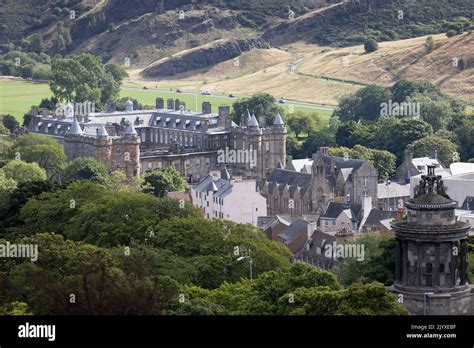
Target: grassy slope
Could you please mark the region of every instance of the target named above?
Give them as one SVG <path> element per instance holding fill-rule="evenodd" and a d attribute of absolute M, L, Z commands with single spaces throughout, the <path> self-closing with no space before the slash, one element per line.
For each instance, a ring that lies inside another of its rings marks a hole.
<path fill-rule="evenodd" d="M 47 84 L 34 83 L 23 81 L 14 81 L 4 79 L 0 81 L 0 114 L 13 114 L 20 121 L 25 113 L 30 109 L 31 105 L 38 105 L 42 98 L 52 96 Z M 178 93 L 161 89 L 157 90 L 153 89 L 144 90 L 139 87 L 135 87 L 128 85 L 123 87 L 119 97 L 130 97 L 138 99 L 142 104 L 149 105 L 155 105 L 155 99 L 158 97 L 178 99 L 187 103 L 187 109 L 196 110 L 196 97 L 191 90 Z M 197 95 L 198 111 L 203 101 L 209 101 L 212 105 L 212 111 L 217 112 L 218 105 L 230 105 L 239 98 L 231 99 L 224 95 L 217 95 L 207 96 Z M 328 118 L 332 112 L 330 108 L 301 104 L 295 102 L 294 111 L 301 110 L 305 112 L 315 111 L 324 118 Z M 286 103 L 288 104 L 282 106 L 286 111 L 291 102 Z"/>

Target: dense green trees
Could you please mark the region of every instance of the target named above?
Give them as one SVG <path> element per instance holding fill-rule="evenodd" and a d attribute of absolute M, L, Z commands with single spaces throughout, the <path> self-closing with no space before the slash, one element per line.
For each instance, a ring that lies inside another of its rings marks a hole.
<path fill-rule="evenodd" d="M 431 135 L 415 141 L 408 145 L 406 149 L 407 152 L 412 152 L 414 157 L 423 157 L 430 153 L 431 150 L 436 150 L 438 158 L 444 166 L 449 166 L 453 162 L 459 161 L 458 160 L 457 146 L 450 141 L 450 140 L 444 137 L 436 135 Z"/>
<path fill-rule="evenodd" d="M 184 190 L 187 186 L 186 182 L 179 171 L 173 166 L 168 166 L 164 168 L 157 168 L 146 172 L 144 178 L 144 184 L 143 191 L 154 194 L 155 196 L 159 196 L 161 197 L 165 195 L 165 192 L 180 191 Z"/>
<path fill-rule="evenodd" d="M 15 159 L 21 159 L 21 160 L 29 163 L 36 162 L 41 167 L 46 170 L 49 176 L 53 177 L 58 175 L 62 169 L 66 159 L 66 157 L 60 144 L 54 139 L 47 136 L 35 134 L 28 134 L 18 138 L 10 150 L 10 158 Z"/>
<path fill-rule="evenodd" d="M 88 180 L 96 182 L 100 184 L 105 184 L 108 179 L 108 170 L 105 164 L 98 161 L 94 158 L 88 157 L 80 157 L 67 164 L 63 172 L 63 180 L 66 182 L 70 182 L 80 180 Z"/>
<path fill-rule="evenodd" d="M 51 90 L 55 97 L 62 101 L 83 102 L 87 101 L 96 103 L 96 105 L 104 105 L 109 99 L 113 99 L 117 97 L 120 89 L 120 83 L 114 79 L 113 75 L 105 69 L 99 58 L 89 54 L 82 55 L 64 58 L 58 56 L 53 59 L 52 64 L 52 73 L 50 85 Z"/>
<path fill-rule="evenodd" d="M 406 310 L 396 303 L 395 295 L 388 293 L 381 283 L 355 283 L 346 288 L 341 287 L 334 275 L 320 270 L 303 263 L 298 263 L 287 269 L 267 272 L 255 280 L 245 279 L 233 284 L 224 283 L 218 288 L 210 291 L 194 286 L 182 288 L 184 301 L 174 300 L 170 311 L 175 314 L 218 314 L 247 315 L 336 315 L 347 314 L 354 315 L 407 314 Z"/>
<path fill-rule="evenodd" d="M 335 270 L 335 273 L 342 284 L 346 286 L 359 281 L 379 282 L 385 285 L 389 285 L 393 284 L 395 267 L 395 240 L 393 236 L 375 235 L 366 235 L 357 239 L 357 243 L 364 245 L 364 260 L 360 261 L 356 259 L 346 259 L 344 263 Z"/>
<path fill-rule="evenodd" d="M 387 103 L 390 97 L 390 92 L 385 88 L 378 86 L 372 85 L 355 92 L 354 94 L 342 97 L 338 107 L 335 112 L 334 115 L 344 122 L 349 121 L 357 121 L 362 120 L 371 121 L 375 121 L 380 117 L 381 105 L 383 102 Z"/>
<path fill-rule="evenodd" d="M 364 88 L 353 94 L 342 98 L 339 106 L 332 117 L 342 122 L 337 128 L 335 139 L 337 145 L 351 148 L 357 145 L 362 145 L 368 148 L 388 151 L 396 156 L 398 166 L 402 161 L 407 147 L 418 149 L 417 156 L 426 156 L 431 149 L 437 149 L 446 165 L 453 161 L 453 153 L 460 152 L 462 160 L 467 160 L 472 157 L 469 151 L 472 137 L 466 136 L 471 133 L 472 114 L 465 115 L 465 105 L 461 102 L 444 95 L 439 88 L 427 82 L 400 80 L 390 88 L 371 86 Z M 395 108 L 401 105 L 411 105 L 411 109 L 407 107 L 405 111 L 411 111 L 411 114 L 394 112 Z M 390 111 L 385 115 L 380 111 Z"/>
<path fill-rule="evenodd" d="M 366 160 L 372 163 L 377 170 L 379 174 L 379 180 L 383 181 L 389 179 L 394 172 L 396 168 L 396 157 L 391 153 L 387 151 L 383 150 L 376 150 L 367 148 L 361 145 L 356 145 L 352 148 L 340 147 L 331 147 L 329 150 L 330 155 L 340 157 L 344 157 L 345 153 L 349 158 Z"/>
<path fill-rule="evenodd" d="M 235 123 L 240 124 L 241 120 L 241 117 L 248 118 L 247 110 L 249 110 L 251 114 L 255 114 L 258 121 L 260 117 L 265 117 L 267 125 L 272 125 L 275 117 L 279 112 L 283 116 L 283 110 L 275 104 L 276 100 L 273 96 L 267 93 L 260 93 L 253 96 L 249 98 L 244 98 L 240 99 L 233 104 L 232 109 L 232 118 Z"/>
<path fill-rule="evenodd" d="M 11 132 L 13 132 L 18 125 L 19 127 L 19 124 L 15 117 L 14 116 L 9 114 L 4 114 L 6 115 L 0 115 L 0 124 L 2 124 Z"/>
<path fill-rule="evenodd" d="M 128 74 L 125 69 L 121 66 L 116 64 L 110 63 L 105 65 L 105 71 L 113 76 L 114 80 L 118 82 L 119 83 L 121 83 L 125 77 L 128 77 Z"/>
<path fill-rule="evenodd" d="M 28 163 L 18 160 L 13 160 L 8 163 L 2 168 L 0 170 L 4 173 L 6 178 L 14 180 L 17 184 L 21 184 L 26 182 L 41 181 L 46 180 L 47 176 L 45 170 L 40 167 L 36 162 Z"/>
<path fill-rule="evenodd" d="M 309 136 L 315 134 L 322 125 L 322 121 L 319 116 L 315 113 L 304 113 L 300 111 L 296 111 L 295 113 L 290 115 L 287 120 L 287 125 L 289 126 L 290 130 L 294 132 L 297 138 L 302 132 Z"/>

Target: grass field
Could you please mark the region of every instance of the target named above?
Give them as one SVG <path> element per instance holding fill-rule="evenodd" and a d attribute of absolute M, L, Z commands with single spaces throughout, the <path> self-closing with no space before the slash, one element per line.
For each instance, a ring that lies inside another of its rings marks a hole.
<path fill-rule="evenodd" d="M 13 114 L 18 120 L 22 120 L 24 114 L 29 111 L 32 105 L 38 105 L 41 99 L 52 96 L 48 85 L 43 83 L 37 83 L 18 81 L 8 81 L 2 80 L 0 83 L 0 114 Z"/>
<path fill-rule="evenodd" d="M 29 111 L 32 105 L 38 105 L 43 98 L 52 96 L 48 84 L 23 81 L 9 80 L 0 80 L 0 114 L 13 114 L 19 121 L 28 110 Z M 144 105 L 155 105 L 155 99 L 160 96 L 166 100 L 167 98 L 179 99 L 185 102 L 188 110 L 196 111 L 196 98 L 199 111 L 203 101 L 209 101 L 212 106 L 212 111 L 217 112 L 218 105 L 231 105 L 240 98 L 230 98 L 226 95 L 216 95 L 208 96 L 198 95 L 196 97 L 195 93 L 183 91 L 183 93 L 177 93 L 173 90 L 165 89 L 156 89 L 150 88 L 145 90 L 140 87 L 124 86 L 121 91 L 120 96 L 135 98 Z M 289 105 L 293 105 L 294 112 L 300 110 L 304 112 L 316 112 L 325 120 L 332 114 L 333 108 L 319 105 L 287 100 L 287 104 L 279 104 L 287 113 Z"/>

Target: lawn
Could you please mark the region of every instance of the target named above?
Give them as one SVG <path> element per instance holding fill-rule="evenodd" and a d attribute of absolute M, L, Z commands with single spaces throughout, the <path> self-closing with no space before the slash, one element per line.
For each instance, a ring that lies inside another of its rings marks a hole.
<path fill-rule="evenodd" d="M 4 80 L 0 82 L 0 114 L 12 114 L 20 121 L 24 114 L 29 111 L 32 105 L 38 105 L 41 99 L 52 96 L 48 84 L 23 81 L 8 81 Z M 172 91 L 161 89 L 149 89 L 145 90 L 139 87 L 123 86 L 119 97 L 128 97 L 135 98 L 144 105 L 155 105 L 155 98 L 160 97 L 165 98 L 165 104 L 167 98 L 179 99 L 186 103 L 186 108 L 195 111 L 197 98 L 198 111 L 203 101 L 209 101 L 212 106 L 212 112 L 217 112 L 218 105 L 231 105 L 240 97 L 234 98 L 229 98 L 225 95 L 212 95 L 210 96 L 196 95 L 191 92 L 176 93 L 174 89 Z M 318 105 L 287 100 L 287 104 L 279 104 L 287 113 L 289 105 L 294 105 L 294 111 L 300 110 L 304 112 L 317 112 L 323 119 L 327 119 L 332 113 L 332 108 Z"/>
<path fill-rule="evenodd" d="M 19 121 L 23 119 L 23 115 L 29 111 L 32 105 L 38 105 L 43 98 L 52 96 L 48 84 L 19 81 L 0 81 L 0 114 L 13 114 Z"/>

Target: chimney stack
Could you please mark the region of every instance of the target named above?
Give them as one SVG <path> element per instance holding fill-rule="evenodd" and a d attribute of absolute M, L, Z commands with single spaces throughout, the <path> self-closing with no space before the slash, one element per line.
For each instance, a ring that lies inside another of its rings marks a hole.
<path fill-rule="evenodd" d="M 180 101 L 179 99 L 175 99 L 175 105 L 174 107 L 175 111 L 179 111 L 180 109 Z"/>
<path fill-rule="evenodd" d="M 330 148 L 326 147 L 320 147 L 320 151 L 322 155 L 327 156 L 328 154 L 328 149 Z"/>
<path fill-rule="evenodd" d="M 173 110 L 174 108 L 174 103 L 173 99 L 167 99 L 167 109 L 169 110 Z"/>
<path fill-rule="evenodd" d="M 202 104 L 202 114 L 211 114 L 211 103 L 207 101 L 204 101 Z"/>
<path fill-rule="evenodd" d="M 164 109 L 164 99 L 162 98 L 156 98 L 156 109 Z"/>
<path fill-rule="evenodd" d="M 230 128 L 231 125 L 230 108 L 229 106 L 219 106 L 218 109 L 218 121 L 217 126 L 219 127 Z"/>
<path fill-rule="evenodd" d="M 116 102 L 113 100 L 109 100 L 107 103 L 107 112 L 115 112 L 116 110 Z"/>
<path fill-rule="evenodd" d="M 38 107 L 36 106 L 32 106 L 31 109 L 31 113 L 33 117 L 39 116 L 38 115 Z"/>
<path fill-rule="evenodd" d="M 431 149 L 430 154 L 430 159 L 437 159 L 437 150 L 433 149 Z"/>

